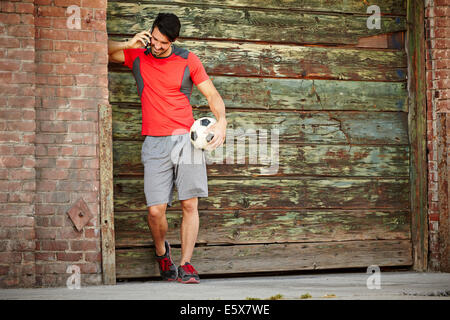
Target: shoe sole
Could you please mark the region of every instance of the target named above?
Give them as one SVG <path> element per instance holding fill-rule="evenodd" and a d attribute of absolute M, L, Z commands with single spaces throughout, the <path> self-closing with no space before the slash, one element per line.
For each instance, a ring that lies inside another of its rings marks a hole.
<path fill-rule="evenodd" d="M 191 277 L 191 278 L 185 281 L 184 281 L 179 278 L 178 277 L 178 282 L 185 284 L 198 284 L 201 282 L 193 277 Z"/>

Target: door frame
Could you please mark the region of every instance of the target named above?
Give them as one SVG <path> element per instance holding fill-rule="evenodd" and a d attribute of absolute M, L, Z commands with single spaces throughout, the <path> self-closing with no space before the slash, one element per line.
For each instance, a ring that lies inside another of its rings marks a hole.
<path fill-rule="evenodd" d="M 410 152 L 410 199 L 411 221 L 411 234 L 413 249 L 413 269 L 416 271 L 426 271 L 428 267 L 428 199 L 427 144 L 427 117 L 426 94 L 426 67 L 425 24 L 425 7 L 424 0 L 407 0 L 407 22 L 406 47 L 408 66 L 408 100 L 409 104 L 408 117 L 408 127 L 411 151 Z"/>
<path fill-rule="evenodd" d="M 113 164 L 112 123 L 112 109 L 111 105 L 102 105 L 99 105 L 99 145 L 100 189 L 100 214 L 101 236 L 102 266 L 102 276 L 104 285 L 116 285 L 115 245 L 114 224 L 113 180 Z"/>

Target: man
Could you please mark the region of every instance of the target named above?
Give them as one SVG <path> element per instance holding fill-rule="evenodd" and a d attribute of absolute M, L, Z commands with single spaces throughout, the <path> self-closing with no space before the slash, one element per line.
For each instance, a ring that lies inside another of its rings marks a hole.
<path fill-rule="evenodd" d="M 212 150 L 224 143 L 227 125 L 224 102 L 206 73 L 202 64 L 195 54 L 172 44 L 179 35 L 181 25 L 177 15 L 160 12 L 154 22 L 151 31 L 142 31 L 126 42 L 108 41 L 109 61 L 123 64 L 131 68 L 135 78 L 142 105 L 142 135 L 146 136 L 142 149 L 142 161 L 144 165 L 144 189 L 148 210 L 148 224 L 154 241 L 156 258 L 158 262 L 162 279 L 170 281 L 178 280 L 183 283 L 200 283 L 198 273 L 190 263 L 197 238 L 199 226 L 198 197 L 208 197 L 206 169 L 204 151 L 193 148 L 189 138 L 189 130 L 194 121 L 190 99 L 193 83 L 206 98 L 217 122 L 210 130 L 215 133 L 207 148 Z M 183 214 L 181 228 L 181 260 L 178 268 L 174 265 L 170 253 L 170 245 L 165 239 L 168 226 L 166 215 L 166 206 L 171 206 L 173 185 L 176 184 Z M 182 161 L 189 155 L 198 160 L 199 152 L 201 161 Z"/>

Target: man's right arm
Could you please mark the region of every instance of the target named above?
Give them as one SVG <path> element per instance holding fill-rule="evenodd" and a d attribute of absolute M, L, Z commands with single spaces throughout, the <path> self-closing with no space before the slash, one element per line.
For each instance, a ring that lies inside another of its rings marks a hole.
<path fill-rule="evenodd" d="M 138 48 L 145 47 L 146 43 L 150 41 L 152 35 L 147 31 L 142 31 L 134 36 L 131 40 L 123 42 L 119 42 L 110 40 L 108 40 L 108 53 L 110 62 L 123 63 L 125 59 L 123 51 L 125 49 Z"/>
<path fill-rule="evenodd" d="M 109 62 L 119 63 L 123 63 L 125 60 L 123 49 L 128 49 L 128 41 L 124 42 L 118 42 L 110 40 L 108 40 L 108 48 Z"/>

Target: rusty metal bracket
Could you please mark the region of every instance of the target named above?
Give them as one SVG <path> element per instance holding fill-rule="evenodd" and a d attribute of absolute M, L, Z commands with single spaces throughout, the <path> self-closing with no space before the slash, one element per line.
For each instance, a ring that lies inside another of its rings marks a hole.
<path fill-rule="evenodd" d="M 89 222 L 93 217 L 93 216 L 86 203 L 81 197 L 71 208 L 67 213 L 69 217 L 78 231 L 80 232 Z"/>

